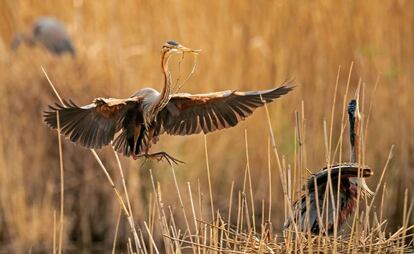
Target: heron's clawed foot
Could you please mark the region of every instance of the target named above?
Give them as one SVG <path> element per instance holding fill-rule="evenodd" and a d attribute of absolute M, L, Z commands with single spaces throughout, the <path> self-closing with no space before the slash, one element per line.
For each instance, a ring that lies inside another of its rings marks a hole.
<path fill-rule="evenodd" d="M 136 157 L 144 157 L 147 159 L 155 159 L 158 161 L 166 160 L 171 166 L 174 164 L 178 165 L 178 164 L 182 163 L 186 163 L 185 162 L 173 157 L 167 153 L 165 152 L 156 152 L 158 153 L 148 154 L 143 154 Z"/>

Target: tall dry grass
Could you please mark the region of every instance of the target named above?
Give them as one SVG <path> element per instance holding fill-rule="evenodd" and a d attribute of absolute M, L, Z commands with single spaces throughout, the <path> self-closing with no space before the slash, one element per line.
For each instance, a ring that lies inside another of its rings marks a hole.
<path fill-rule="evenodd" d="M 372 108 L 366 140 L 365 162 L 378 172 L 383 168 L 390 146 L 395 144 L 394 157 L 385 176 L 387 191 L 383 201 L 386 207 L 382 215 L 387 221 L 387 229 L 391 231 L 402 225 L 405 187 L 412 193 L 414 139 L 412 133 L 414 126 L 412 93 L 414 58 L 413 3 L 409 1 L 347 1 L 342 3 L 325 1 L 257 1 L 253 4 L 246 1 L 193 2 L 187 1 L 123 1 L 121 5 L 118 1 L 6 1 L 0 3 L 1 22 L 0 27 L 0 117 L 0 243 L 5 249 L 24 250 L 48 250 L 53 244 L 53 214 L 59 211 L 59 157 L 56 134 L 46 128 L 41 119 L 41 110 L 56 100 L 41 70 L 43 66 L 63 97 L 73 99 L 78 103 L 88 103 L 95 96 L 126 97 L 137 89 L 148 86 L 160 89 L 162 82 L 159 65 L 159 48 L 166 39 L 174 39 L 190 47 L 202 49 L 196 72 L 183 88 L 184 92 L 207 92 L 226 89 L 248 90 L 270 88 L 293 76 L 299 85 L 294 92 L 270 105 L 269 110 L 279 151 L 287 163 L 295 161 L 295 111 L 302 111 L 303 100 L 306 150 L 302 161 L 303 167 L 314 171 L 324 166 L 326 160 L 323 121 L 329 122 L 338 66 L 342 69 L 339 77 L 338 98 L 343 98 L 350 64 L 354 61 L 348 97 L 354 92 L 361 78 L 365 113 L 372 103 Z M 89 151 L 64 141 L 63 154 L 65 173 L 65 214 L 64 241 L 67 249 L 79 246 L 112 246 L 119 206 L 98 165 Z M 268 165 L 267 146 L 269 138 L 265 110 L 259 110 L 250 118 L 235 128 L 207 135 L 210 174 L 215 210 L 228 208 L 228 193 L 233 180 L 235 190 L 243 189 L 246 164 L 245 130 L 247 132 L 248 150 L 253 202 L 259 217 L 263 200 L 268 205 Z M 22 47 L 16 52 L 10 52 L 9 45 L 15 32 L 29 30 L 29 26 L 38 16 L 53 15 L 64 21 L 77 49 L 77 57 L 55 58 L 42 49 Z M 186 137 L 163 137 L 153 149 L 168 151 L 187 163 L 175 169 L 177 180 L 182 183 L 190 182 L 193 189 L 200 188 L 205 216 L 210 215 L 209 192 L 206 180 L 204 139 L 202 135 Z M 141 221 L 153 213 L 155 200 L 148 169 L 152 169 L 155 178 L 163 188 L 170 188 L 172 181 L 169 167 L 164 164 L 138 162 L 121 158 L 127 182 L 135 221 Z M 273 229 L 280 229 L 284 219 L 283 191 L 277 173 L 272 173 L 272 217 Z M 117 173 L 117 163 L 110 148 L 98 152 L 119 187 L 122 183 Z M 334 116 L 333 141 L 337 142 L 339 136 L 342 100 L 338 99 Z M 163 203 L 180 210 L 180 202 L 172 188 L 163 192 Z M 121 220 L 117 238 L 125 241 L 129 235 L 127 221 Z M 191 70 L 191 59 L 186 58 L 180 72 L 183 77 Z M 367 182 L 371 186 L 378 182 L 380 173 Z M 342 159 L 348 157 L 348 144 L 344 144 Z M 272 158 L 269 164 L 273 170 L 277 164 Z M 179 75 L 176 62 L 174 76 Z M 185 227 L 183 219 L 176 221 Z M 238 199 L 235 191 L 233 202 Z M 187 208 L 188 199 L 183 199 Z"/>

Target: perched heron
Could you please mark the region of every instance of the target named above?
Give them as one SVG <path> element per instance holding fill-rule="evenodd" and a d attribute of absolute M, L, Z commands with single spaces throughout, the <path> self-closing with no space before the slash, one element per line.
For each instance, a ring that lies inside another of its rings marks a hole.
<path fill-rule="evenodd" d="M 60 55 L 64 53 L 70 53 L 71 55 L 75 55 L 75 50 L 63 24 L 59 21 L 54 18 L 50 17 L 42 17 L 33 24 L 32 33 L 31 35 L 20 33 L 16 35 L 12 43 L 11 47 L 15 50 L 19 47 L 22 42 L 30 46 L 34 46 L 35 44 L 39 44 L 43 45 L 46 49 L 55 54 Z"/>
<path fill-rule="evenodd" d="M 348 107 L 348 111 L 350 127 L 351 163 L 347 163 L 336 165 L 330 167 L 334 204 L 332 201 L 332 196 L 330 191 L 325 196 L 328 182 L 328 168 L 326 167 L 309 178 L 303 189 L 307 189 L 309 194 L 304 193 L 294 204 L 294 218 L 301 230 L 306 232 L 308 230 L 315 234 L 326 231 L 330 234 L 334 233 L 335 218 L 333 215 L 335 207 L 339 204 L 338 209 L 338 217 L 337 226 L 338 230 L 354 211 L 356 207 L 358 187 L 362 189 L 362 194 L 369 195 L 373 194 L 367 185 L 364 178 L 371 176 L 373 173 L 369 167 L 358 165 L 359 145 L 359 126 L 360 116 L 356 99 L 351 101 Z M 292 222 L 289 218 L 283 227 L 287 228 Z M 339 203 L 338 200 L 338 178 L 340 178 L 339 191 Z M 320 225 L 319 219 L 320 217 L 323 225 Z"/>
<path fill-rule="evenodd" d="M 270 90 L 245 92 L 225 91 L 203 94 L 172 93 L 172 81 L 168 66 L 171 55 L 188 53 L 197 54 L 198 51 L 187 48 L 174 41 L 169 41 L 161 47 L 161 65 L 164 77 L 164 85 L 161 93 L 151 88 L 144 88 L 139 90 L 126 99 L 102 98 L 95 99 L 92 104 L 80 107 L 71 101 L 66 101 L 62 104 L 51 105 L 49 111 L 44 112 L 44 119 L 48 126 L 57 129 L 57 110 L 59 114 L 61 132 L 72 141 L 78 143 L 87 148 L 100 148 L 109 144 L 112 140 L 115 150 L 126 156 L 132 156 L 135 160 L 139 157 L 162 159 L 176 163 L 180 161 L 163 152 L 150 154 L 149 150 L 152 144 L 156 143 L 160 135 L 164 133 L 171 135 L 187 135 L 201 133 L 207 133 L 235 126 L 240 121 L 252 114 L 255 109 L 287 93 L 293 89 L 291 80 L 278 87 Z"/>

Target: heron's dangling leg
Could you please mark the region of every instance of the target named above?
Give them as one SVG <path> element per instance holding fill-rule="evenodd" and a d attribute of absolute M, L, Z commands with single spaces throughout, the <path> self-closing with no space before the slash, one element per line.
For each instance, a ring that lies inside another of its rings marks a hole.
<path fill-rule="evenodd" d="M 134 156 L 137 152 L 136 153 L 137 144 L 139 136 L 140 128 L 139 130 L 136 126 L 134 129 L 134 136 L 133 149 L 132 153 Z M 136 159 L 135 155 L 134 158 L 135 159 Z"/>
<path fill-rule="evenodd" d="M 173 164 L 186 163 L 182 161 L 173 157 L 167 153 L 165 152 L 156 152 L 158 153 L 153 153 L 151 154 L 147 153 L 135 156 L 137 157 L 135 158 L 144 157 L 147 159 L 155 159 L 158 161 L 160 161 L 164 159 L 171 165 Z"/>

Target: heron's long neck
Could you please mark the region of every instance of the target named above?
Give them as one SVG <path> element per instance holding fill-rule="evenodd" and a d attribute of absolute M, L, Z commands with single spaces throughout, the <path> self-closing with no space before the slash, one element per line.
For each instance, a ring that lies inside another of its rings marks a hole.
<path fill-rule="evenodd" d="M 351 162 L 358 162 L 359 158 L 359 123 L 360 117 L 358 112 L 355 114 L 358 116 L 351 115 L 349 116 L 350 128 L 350 134 L 351 152 Z"/>
<path fill-rule="evenodd" d="M 35 42 L 35 39 L 32 37 L 26 34 L 22 33 L 18 34 L 17 34 L 12 43 L 12 47 L 13 49 L 17 49 L 20 45 L 22 43 L 23 43 L 29 46 L 34 46 Z"/>
<path fill-rule="evenodd" d="M 165 107 L 169 100 L 171 91 L 171 79 L 170 74 L 168 70 L 168 64 L 169 58 L 170 56 L 166 54 L 163 54 L 161 60 L 161 66 L 163 71 L 164 79 L 164 86 L 160 95 L 159 100 L 155 108 L 155 110 L 160 110 Z"/>

